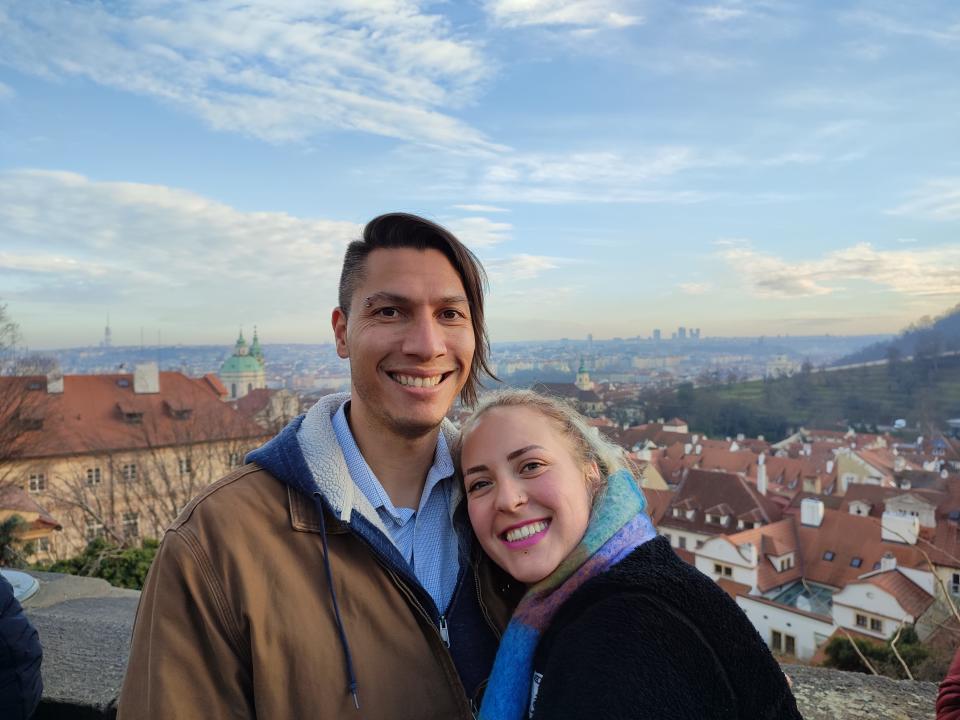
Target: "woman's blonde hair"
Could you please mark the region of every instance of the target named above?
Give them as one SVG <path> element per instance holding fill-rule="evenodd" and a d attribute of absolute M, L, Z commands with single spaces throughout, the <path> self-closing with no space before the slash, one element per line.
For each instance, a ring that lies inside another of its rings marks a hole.
<path fill-rule="evenodd" d="M 636 468 L 621 447 L 605 439 L 597 429 L 588 425 L 584 417 L 562 400 L 539 394 L 531 390 L 519 390 L 511 389 L 488 393 L 480 398 L 472 414 L 462 425 L 460 435 L 454 446 L 452 454 L 459 469 L 464 438 L 483 414 L 494 408 L 525 407 L 539 412 L 555 424 L 569 442 L 573 456 L 584 464 L 596 463 L 600 474 L 599 481 L 590 489 L 596 503 L 606 485 L 606 479 L 615 472 L 624 469 L 636 476 Z"/>

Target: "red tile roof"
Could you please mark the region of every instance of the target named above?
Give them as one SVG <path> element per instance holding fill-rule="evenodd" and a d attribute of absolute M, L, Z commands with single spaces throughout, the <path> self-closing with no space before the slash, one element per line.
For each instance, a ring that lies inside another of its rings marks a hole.
<path fill-rule="evenodd" d="M 745 530 L 725 537 L 729 542 L 736 546 L 751 544 L 757 547 L 758 557 L 757 584 L 759 590 L 763 592 L 799 579 L 803 576 L 803 569 L 798 536 L 793 518 L 785 518 L 777 522 L 757 528 Z M 770 556 L 781 556 L 791 552 L 795 554 L 792 568 L 781 571 L 771 563 Z"/>
<path fill-rule="evenodd" d="M 0 488 L 0 510 L 30 513 L 37 513 L 38 517 L 34 524 L 58 529 L 62 527 L 49 513 L 46 509 L 42 506 L 26 491 L 16 485 L 7 485 Z"/>
<path fill-rule="evenodd" d="M 221 401 L 211 384 L 205 379 L 192 379 L 178 372 L 160 372 L 158 393 L 135 394 L 132 374 L 84 375 L 65 375 L 63 393 L 47 394 L 45 378 L 0 377 L 0 393 L 27 392 L 34 413 L 42 418 L 42 428 L 25 432 L 19 436 L 15 450 L 20 457 L 46 457 L 125 449 L 138 449 L 188 443 L 265 437 L 263 429 L 239 414 Z M 42 383 L 40 390 L 27 390 L 29 382 Z M 189 411 L 188 417 L 176 418 L 177 410 Z M 126 411 L 141 418 L 124 419 Z"/>
<path fill-rule="evenodd" d="M 818 527 L 799 525 L 799 511 L 790 509 L 797 521 L 799 538 L 803 559 L 804 577 L 808 580 L 829 586 L 841 588 L 857 580 L 862 575 L 870 572 L 886 552 L 892 553 L 901 567 L 927 569 L 923 554 L 917 546 L 881 540 L 881 522 L 879 518 L 853 515 L 837 510 L 825 509 L 822 524 Z M 860 558 L 859 566 L 850 564 L 856 558 Z M 834 554 L 831 560 L 824 559 L 827 553 Z"/>
<path fill-rule="evenodd" d="M 675 518 L 671 512 L 664 516 L 662 525 L 712 535 L 737 532 L 736 522 L 739 518 L 750 523 L 757 522 L 770 523 L 779 520 L 782 513 L 780 507 L 769 498 L 759 494 L 755 488 L 738 475 L 693 469 L 689 472 L 676 492 L 671 507 L 695 510 L 694 519 L 687 519 L 684 513 Z M 706 522 L 705 512 L 722 504 L 730 506 L 732 519 L 727 526 Z"/>
<path fill-rule="evenodd" d="M 903 609 L 915 618 L 921 616 L 930 606 L 934 601 L 934 597 L 928 593 L 902 573 L 895 569 L 873 575 L 863 580 L 882 589 L 894 596 Z"/>

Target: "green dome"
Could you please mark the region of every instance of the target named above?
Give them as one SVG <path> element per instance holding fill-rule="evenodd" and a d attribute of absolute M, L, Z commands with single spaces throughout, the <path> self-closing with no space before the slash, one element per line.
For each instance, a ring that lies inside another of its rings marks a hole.
<path fill-rule="evenodd" d="M 254 357 L 250 355 L 233 355 L 224 362 L 220 370 L 220 376 L 231 374 L 254 373 L 262 372 L 262 368 L 258 360 Z"/>

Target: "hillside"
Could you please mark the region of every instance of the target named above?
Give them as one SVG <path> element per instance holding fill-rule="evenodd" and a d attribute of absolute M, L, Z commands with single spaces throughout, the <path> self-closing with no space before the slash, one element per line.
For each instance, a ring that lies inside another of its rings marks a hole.
<path fill-rule="evenodd" d="M 932 320 L 928 318 L 910 326 L 892 340 L 873 344 L 840 359 L 834 364 L 839 366 L 877 360 L 883 360 L 892 357 L 904 358 L 919 355 L 931 356 L 943 352 L 960 350 L 960 303 L 952 309 Z"/>
<path fill-rule="evenodd" d="M 688 420 L 691 428 L 715 436 L 733 435 L 740 432 L 750 435 L 762 434 L 769 438 L 782 437 L 791 429 L 801 426 L 814 427 L 850 426 L 872 429 L 879 425 L 888 425 L 900 418 L 905 419 L 909 427 L 943 426 L 948 418 L 960 417 L 960 354 L 846 369 L 800 372 L 791 377 L 695 388 L 687 383 L 649 402 L 650 415 L 668 417 L 678 415 Z"/>

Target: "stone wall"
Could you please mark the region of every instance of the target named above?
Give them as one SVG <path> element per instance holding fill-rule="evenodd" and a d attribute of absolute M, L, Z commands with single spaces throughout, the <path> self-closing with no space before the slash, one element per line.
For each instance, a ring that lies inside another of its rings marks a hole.
<path fill-rule="evenodd" d="M 103 580 L 45 573 L 30 573 L 41 581 L 39 592 L 23 604 L 39 632 L 44 649 L 44 699 L 33 720 L 62 720 L 113 719 L 116 715 L 116 699 L 121 685 L 129 647 L 129 641 L 139 593 L 112 587 Z M 784 666 L 792 680 L 799 707 L 806 720 L 929 720 L 933 718 L 937 687 L 934 683 L 904 681 L 804 666 Z"/>

